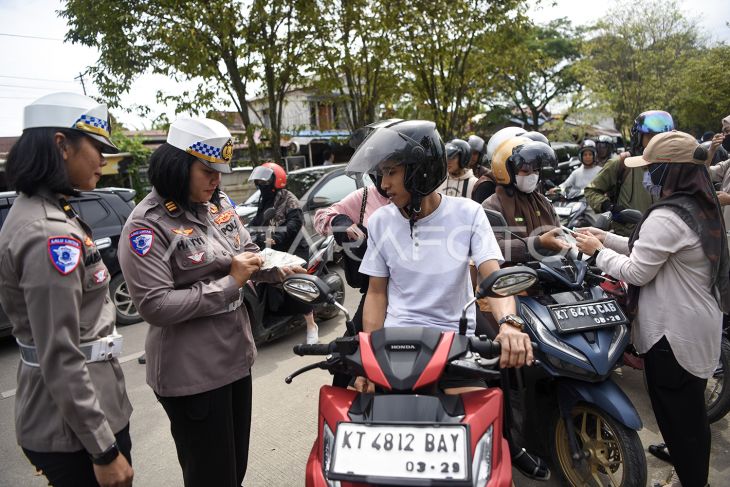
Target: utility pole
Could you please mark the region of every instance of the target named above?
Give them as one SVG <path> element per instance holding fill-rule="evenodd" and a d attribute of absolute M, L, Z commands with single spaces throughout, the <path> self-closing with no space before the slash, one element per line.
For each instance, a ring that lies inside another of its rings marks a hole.
<path fill-rule="evenodd" d="M 83 72 L 78 74 L 80 75 L 74 78 L 75 79 L 79 79 L 81 83 L 84 94 L 85 96 L 86 94 L 86 92 L 84 80 L 84 76 L 86 73 L 87 72 Z"/>

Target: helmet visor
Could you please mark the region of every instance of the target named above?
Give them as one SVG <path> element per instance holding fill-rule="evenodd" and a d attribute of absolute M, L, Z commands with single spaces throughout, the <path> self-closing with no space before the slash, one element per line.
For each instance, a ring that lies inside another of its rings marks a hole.
<path fill-rule="evenodd" d="M 669 131 L 674 128 L 674 123 L 672 117 L 666 112 L 660 111 L 656 111 L 650 113 L 643 117 L 643 119 L 639 121 L 637 129 L 639 133 L 661 133 Z"/>
<path fill-rule="evenodd" d="M 405 164 L 417 162 L 424 159 L 425 151 L 418 143 L 406 136 L 389 128 L 377 128 L 366 138 L 353 155 L 345 170 L 347 175 L 354 177 L 364 173 L 376 175 L 380 167 L 387 161 L 394 164 Z"/>
<path fill-rule="evenodd" d="M 267 167 L 257 166 L 251 173 L 248 180 L 250 182 L 260 181 L 264 181 L 268 182 L 272 180 L 274 174 L 273 170 Z"/>

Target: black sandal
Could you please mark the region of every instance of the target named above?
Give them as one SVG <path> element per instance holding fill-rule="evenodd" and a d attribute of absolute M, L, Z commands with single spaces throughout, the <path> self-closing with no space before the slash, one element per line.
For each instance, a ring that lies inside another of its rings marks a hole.
<path fill-rule="evenodd" d="M 517 454 L 512 457 L 512 464 L 525 476 L 531 479 L 541 481 L 546 481 L 550 479 L 551 473 L 546 463 L 538 456 L 529 454 L 524 448 L 521 448 Z"/>
<path fill-rule="evenodd" d="M 648 451 L 657 458 L 670 464 L 672 464 L 672 461 L 668 451 L 668 449 L 665 443 L 659 443 L 661 444 L 651 445 L 648 447 Z"/>

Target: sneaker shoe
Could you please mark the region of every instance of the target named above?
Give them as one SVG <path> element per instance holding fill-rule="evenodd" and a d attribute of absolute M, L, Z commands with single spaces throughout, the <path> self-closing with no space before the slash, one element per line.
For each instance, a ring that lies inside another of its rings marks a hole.
<path fill-rule="evenodd" d="M 315 325 L 314 329 L 310 330 L 311 329 L 307 329 L 306 336 L 306 344 L 316 344 L 319 342 L 318 333 L 318 327 L 319 326 Z"/>

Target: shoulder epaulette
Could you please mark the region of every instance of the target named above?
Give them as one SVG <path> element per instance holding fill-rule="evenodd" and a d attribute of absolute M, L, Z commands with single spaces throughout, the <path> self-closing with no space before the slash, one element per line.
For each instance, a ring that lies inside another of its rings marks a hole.
<path fill-rule="evenodd" d="M 167 200 L 164 202 L 164 206 L 168 213 L 172 216 L 178 216 L 182 213 L 182 209 L 172 200 Z"/>
<path fill-rule="evenodd" d="M 59 203 L 66 216 L 70 218 L 74 218 L 78 216 L 75 210 L 65 198 L 60 198 Z"/>

